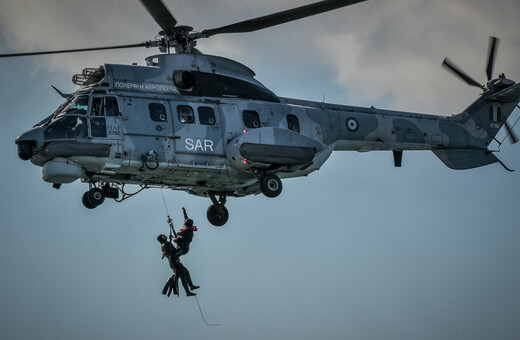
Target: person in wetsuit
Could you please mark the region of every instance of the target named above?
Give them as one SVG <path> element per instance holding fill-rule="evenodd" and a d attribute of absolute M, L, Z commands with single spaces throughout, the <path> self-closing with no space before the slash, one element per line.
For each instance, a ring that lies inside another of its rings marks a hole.
<path fill-rule="evenodd" d="M 185 208 L 182 208 L 184 216 L 184 224 L 182 229 L 177 232 L 174 241 L 177 245 L 177 256 L 181 256 L 187 254 L 189 251 L 191 241 L 192 242 L 194 234 L 193 235 L 194 231 L 197 231 L 197 227 L 193 225 L 193 220 L 188 217 Z"/>
<path fill-rule="evenodd" d="M 188 270 L 181 262 L 177 253 L 177 249 L 173 246 L 171 242 L 168 242 L 168 236 L 162 234 L 157 237 L 158 242 L 161 244 L 161 248 L 163 257 L 167 257 L 170 267 L 174 273 L 166 283 L 162 293 L 166 295 L 170 296 L 172 290 L 175 295 L 179 295 L 178 288 L 178 279 L 180 278 L 185 291 L 188 297 L 197 295 L 190 290 L 193 290 L 199 288 L 199 286 L 195 286 L 192 281 L 190 274 Z"/>

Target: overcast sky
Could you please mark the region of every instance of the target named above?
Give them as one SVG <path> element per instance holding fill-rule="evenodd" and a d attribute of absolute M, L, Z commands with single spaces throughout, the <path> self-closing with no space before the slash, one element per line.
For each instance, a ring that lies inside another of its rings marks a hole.
<path fill-rule="evenodd" d="M 182 296 L 168 299 L 159 293 L 171 272 L 155 240 L 158 233 L 167 233 L 166 214 L 160 190 L 148 190 L 120 204 L 109 200 L 94 210 L 85 209 L 80 199 L 88 184 L 76 182 L 56 190 L 41 180 L 41 168 L 18 159 L 14 139 L 53 111 L 63 101 L 49 86 L 54 85 L 67 93 L 75 90 L 70 77 L 86 67 L 97 67 L 103 63 L 144 63 L 144 58 L 157 50 L 135 49 L 0 60 L 1 115 L 0 134 L 3 186 L 0 196 L 0 339 L 133 339 L 174 337 L 182 339 L 288 339 L 518 339 L 520 335 L 519 211 L 520 173 L 520 146 L 503 143 L 497 156 L 517 172 L 509 173 L 497 164 L 465 172 L 450 170 L 430 152 L 404 152 L 403 168 L 394 169 L 391 152 L 334 153 L 321 169 L 306 178 L 284 180 L 284 192 L 275 200 L 260 196 L 229 200 L 230 221 L 222 229 L 209 226 L 204 214 L 211 201 L 181 192 L 164 191 L 169 210 L 177 225 L 182 217 L 181 206 L 186 207 L 199 229 L 184 262 L 201 288 L 196 292 L 208 322 L 221 324 L 212 328 L 203 323 L 195 299 Z M 201 51 L 234 59 L 252 68 L 260 81 L 280 96 L 347 104 L 447 115 L 462 112 L 480 93 L 440 68 L 446 55 L 479 81 L 484 82 L 488 38 L 492 35 L 501 39 L 494 71 L 520 81 L 520 7 L 517 0 L 477 1 L 371 0 L 354 6 L 253 33 L 216 36 L 198 43 Z M 0 53 L 138 43 L 153 39 L 160 29 L 138 0 L 16 0 L 0 0 Z M 163 0 L 179 22 L 200 31 L 310 3 L 310 0 L 190 0 Z M 512 123 L 520 116 L 518 109 L 513 112 Z"/>

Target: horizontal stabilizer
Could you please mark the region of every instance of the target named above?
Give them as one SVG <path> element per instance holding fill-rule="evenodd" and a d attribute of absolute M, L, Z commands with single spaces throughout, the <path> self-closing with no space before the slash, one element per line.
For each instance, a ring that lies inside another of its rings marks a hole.
<path fill-rule="evenodd" d="M 520 101 L 520 83 L 518 83 L 501 91 L 489 97 L 490 100 L 495 100 L 503 103 L 507 103 L 514 102 L 516 103 Z"/>
<path fill-rule="evenodd" d="M 499 162 L 498 158 L 492 153 L 487 150 L 477 149 L 440 149 L 436 150 L 433 150 L 434 154 L 445 164 L 451 169 L 460 170 L 471 169 Z"/>

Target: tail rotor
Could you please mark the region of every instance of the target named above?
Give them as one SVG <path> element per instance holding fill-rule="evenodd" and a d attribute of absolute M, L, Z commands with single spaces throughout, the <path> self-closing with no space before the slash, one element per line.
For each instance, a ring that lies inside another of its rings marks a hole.
<path fill-rule="evenodd" d="M 486 68 L 485 70 L 488 82 L 487 84 L 487 88 L 490 89 L 492 85 L 492 76 L 498 48 L 500 41 L 501 40 L 495 37 L 490 37 L 488 47 L 488 54 Z M 443 67 L 454 74 L 468 84 L 468 85 L 477 87 L 486 90 L 486 86 L 481 84 L 464 71 L 448 58 L 446 57 L 442 64 Z"/>
<path fill-rule="evenodd" d="M 515 84 L 515 82 L 506 78 L 504 74 L 499 75 L 498 79 L 492 79 L 495 61 L 500 41 L 497 37 L 490 36 L 488 46 L 487 61 L 485 71 L 487 79 L 487 85 L 482 85 L 448 58 L 446 57 L 441 66 L 446 69 L 461 79 L 466 83 L 471 86 L 477 87 L 481 89 L 485 92 L 487 91 L 498 92 L 507 88 Z M 506 120 L 504 125 L 508 136 L 512 144 L 515 144 L 519 139 L 513 130 L 514 124 L 513 126 Z"/>

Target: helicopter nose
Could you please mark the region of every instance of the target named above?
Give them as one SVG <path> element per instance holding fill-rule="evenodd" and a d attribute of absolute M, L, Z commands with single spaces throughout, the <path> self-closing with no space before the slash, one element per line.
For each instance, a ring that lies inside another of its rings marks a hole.
<path fill-rule="evenodd" d="M 21 160 L 29 160 L 43 147 L 44 139 L 43 132 L 43 128 L 37 127 L 23 133 L 16 138 L 15 142 L 17 146 L 17 151 L 18 155 Z"/>
<path fill-rule="evenodd" d="M 33 151 L 34 143 L 33 143 L 29 141 L 22 141 L 16 143 L 18 156 L 21 160 L 27 160 L 31 159 L 33 155 Z"/>

